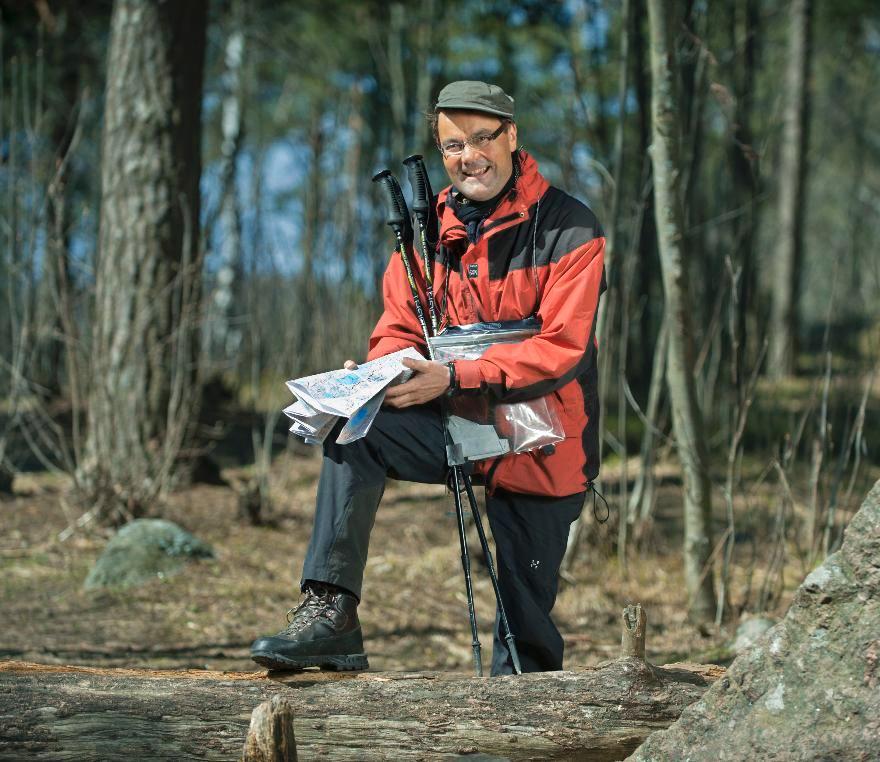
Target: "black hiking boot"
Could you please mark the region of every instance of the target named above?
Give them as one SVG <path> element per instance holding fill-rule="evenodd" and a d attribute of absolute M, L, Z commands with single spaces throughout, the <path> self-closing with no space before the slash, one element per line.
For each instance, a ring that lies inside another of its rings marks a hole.
<path fill-rule="evenodd" d="M 251 659 L 272 670 L 297 670 L 313 666 L 337 670 L 367 670 L 369 666 L 363 646 L 362 633 L 357 614 L 358 599 L 352 594 L 334 586 L 311 582 L 306 587 L 304 599 L 297 608 L 288 611 L 288 626 L 275 635 L 258 638 L 251 646 Z"/>

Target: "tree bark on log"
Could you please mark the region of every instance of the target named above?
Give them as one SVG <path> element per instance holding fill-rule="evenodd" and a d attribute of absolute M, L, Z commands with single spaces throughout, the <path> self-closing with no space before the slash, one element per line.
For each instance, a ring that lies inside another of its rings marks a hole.
<path fill-rule="evenodd" d="M 253 708 L 278 694 L 293 707 L 295 732 L 300 760 L 326 756 L 338 760 L 433 759 L 480 753 L 499 760 L 553 759 L 608 760 L 625 758 L 653 731 L 667 727 L 725 671 L 721 667 L 683 664 L 654 667 L 639 659 L 622 659 L 596 667 L 572 672 L 543 673 L 487 679 L 436 673 L 365 673 L 356 675 L 306 671 L 301 673 L 228 673 L 191 670 L 161 671 L 48 666 L 18 662 L 0 662 L 0 760 L 50 758 L 54 760 L 175 759 L 225 760 L 241 758 Z"/>

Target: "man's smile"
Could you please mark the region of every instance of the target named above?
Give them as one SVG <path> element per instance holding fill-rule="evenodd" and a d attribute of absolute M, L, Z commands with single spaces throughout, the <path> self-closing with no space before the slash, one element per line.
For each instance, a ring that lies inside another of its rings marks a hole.
<path fill-rule="evenodd" d="M 463 170 L 463 175 L 470 177 L 478 177 L 484 174 L 489 170 L 489 166 L 484 166 L 479 168 L 467 170 Z"/>
<path fill-rule="evenodd" d="M 496 174 L 493 165 L 490 163 L 466 168 L 462 167 L 458 172 L 460 189 L 465 195 L 475 201 L 484 200 L 489 197 L 485 195 L 494 190 Z"/>

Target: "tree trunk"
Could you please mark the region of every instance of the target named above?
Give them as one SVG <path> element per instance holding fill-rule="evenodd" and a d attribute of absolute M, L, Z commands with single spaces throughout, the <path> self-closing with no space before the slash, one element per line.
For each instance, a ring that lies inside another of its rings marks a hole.
<path fill-rule="evenodd" d="M 687 274 L 687 263 L 683 240 L 679 157 L 677 141 L 679 112 L 670 64 L 669 25 L 673 16 L 670 1 L 648 0 L 651 45 L 653 140 L 651 150 L 654 173 L 656 220 L 667 316 L 669 323 L 667 378 L 673 417 L 673 428 L 684 477 L 684 553 L 685 579 L 691 602 L 690 615 L 698 621 L 710 621 L 714 618 L 715 605 L 712 574 L 709 565 L 711 546 L 711 496 L 701 412 L 698 406 L 694 376 L 692 311 Z"/>
<path fill-rule="evenodd" d="M 653 731 L 668 727 L 688 704 L 698 700 L 724 669 L 710 665 L 672 665 L 656 668 L 635 657 L 584 670 L 488 679 L 433 673 L 373 673 L 345 675 L 314 671 L 299 673 L 226 673 L 191 670 L 163 671 L 60 667 L 0 661 L 0 715 L 11 719 L 0 724 L 0 758 L 21 760 L 29 758 L 92 760 L 227 760 L 241 758 L 252 710 L 274 695 L 285 698 L 293 710 L 296 742 L 301 759 L 324 757 L 351 761 L 437 759 L 470 754 L 492 755 L 494 759 L 614 760 L 626 757 Z"/>
<path fill-rule="evenodd" d="M 654 359 L 647 403 L 644 411 L 645 419 L 640 452 L 641 467 L 630 496 L 628 515 L 631 522 L 638 522 L 637 535 L 642 536 L 653 508 L 655 489 L 654 467 L 657 447 L 655 441 L 658 430 L 662 430 L 662 424 L 660 420 L 660 405 L 666 371 L 666 363 L 668 356 L 668 336 L 669 322 L 664 320 L 654 352 Z"/>
<path fill-rule="evenodd" d="M 115 520 L 144 512 L 169 485 L 176 460 L 194 415 L 195 336 L 201 259 L 199 253 L 200 112 L 206 17 L 206 0 L 183 3 L 151 3 L 117 0 L 112 15 L 102 150 L 102 188 L 93 339 L 87 452 L 77 480 L 97 514 Z"/>
<path fill-rule="evenodd" d="M 320 327 L 315 319 L 319 303 L 315 267 L 321 235 L 321 218 L 324 206 L 324 184 L 322 164 L 326 143 L 326 137 L 323 125 L 324 105 L 320 98 L 313 106 L 308 142 L 309 150 L 309 175 L 304 190 L 304 215 L 301 251 L 302 255 L 302 268 L 298 278 L 296 314 L 296 331 L 295 376 L 311 371 L 314 366 L 313 359 L 316 347 L 324 346 L 320 333 L 316 333 Z"/>
<path fill-rule="evenodd" d="M 72 153 L 80 133 L 80 114 L 81 67 L 66 60 L 58 25 L 53 25 L 48 31 L 52 38 L 46 50 L 52 65 L 59 70 L 56 88 L 60 93 L 60 103 L 46 111 L 52 148 L 47 175 L 46 202 L 47 237 L 38 296 L 36 335 L 42 337 L 36 359 L 35 380 L 43 387 L 49 397 L 60 396 L 64 382 L 65 352 L 76 346 L 75 336 L 67 336 L 63 308 L 70 300 L 70 197 Z M 82 14 L 73 11 L 66 14 L 64 33 L 74 40 L 81 34 Z M 68 384 L 75 386 L 75 381 L 67 379 Z M 80 401 L 72 399 L 73 406 Z"/>
<path fill-rule="evenodd" d="M 778 379 L 794 373 L 798 330 L 797 303 L 800 264 L 802 260 L 808 113 L 809 109 L 808 84 L 810 61 L 810 30 L 811 0 L 792 0 L 789 13 L 790 23 L 785 88 L 784 121 L 779 172 L 778 207 L 778 232 L 772 280 L 772 306 L 768 372 L 772 378 Z"/>
<path fill-rule="evenodd" d="M 664 319 L 662 289 L 660 281 L 654 206 L 653 181 L 649 150 L 651 137 L 650 110 L 650 63 L 647 59 L 647 31 L 645 0 L 631 0 L 634 23 L 632 42 L 633 75 L 632 86 L 637 103 L 635 119 L 637 127 L 638 141 L 634 150 L 636 156 L 642 157 L 639 169 L 637 196 L 642 223 L 638 237 L 634 242 L 639 265 L 636 269 L 636 281 L 633 286 L 634 293 L 642 295 L 643 303 L 633 342 L 636 346 L 657 347 L 658 328 Z M 654 362 L 649 352 L 634 352 L 629 364 L 629 380 L 634 389 L 643 389 Z"/>
<path fill-rule="evenodd" d="M 735 362 L 736 373 L 732 380 L 738 394 L 746 373 L 748 359 L 756 355 L 764 337 L 749 330 L 749 313 L 755 306 L 757 271 L 755 264 L 755 245 L 758 226 L 760 179 L 759 155 L 754 145 L 755 140 L 751 126 L 754 108 L 754 93 L 761 19 L 757 0 L 746 0 L 744 10 L 732 4 L 730 13 L 731 47 L 737 51 L 733 59 L 731 78 L 734 84 L 734 109 L 729 152 L 734 184 L 734 208 L 742 208 L 745 212 L 732 220 L 733 260 L 741 265 L 741 272 L 736 299 L 740 306 L 736 319 L 737 344 Z M 750 352 L 750 338 L 754 351 Z"/>
<path fill-rule="evenodd" d="M 338 206 L 338 227 L 340 239 L 340 252 L 344 262 L 343 285 L 350 288 L 354 279 L 355 253 L 358 242 L 361 237 L 359 229 L 361 222 L 359 211 L 359 195 L 360 187 L 359 180 L 361 176 L 363 160 L 363 140 L 351 139 L 346 149 L 341 170 L 345 188 L 341 195 L 341 201 Z M 364 127 L 363 108 L 364 96 L 363 89 L 358 82 L 350 86 L 350 101 L 347 131 L 350 136 L 357 136 L 363 133 Z"/>
<path fill-rule="evenodd" d="M 220 363 L 221 367 L 226 367 L 238 357 L 242 336 L 241 329 L 233 323 L 242 271 L 242 223 L 237 180 L 237 166 L 244 135 L 244 80 L 243 75 L 246 39 L 244 33 L 244 2 L 235 2 L 231 14 L 232 28 L 226 40 L 225 53 L 224 92 L 221 123 L 222 140 L 221 147 L 221 182 L 219 264 L 211 302 L 209 354 L 211 361 Z"/>
<path fill-rule="evenodd" d="M 619 259 L 628 267 L 622 267 L 617 260 L 620 223 L 620 210 L 624 179 L 624 134 L 629 62 L 629 46 L 631 23 L 630 0 L 624 0 L 620 13 L 620 62 L 618 70 L 618 120 L 615 128 L 612 171 L 614 180 L 609 217 L 604 228 L 606 241 L 604 266 L 607 274 L 608 288 L 604 298 L 600 300 L 597 318 L 597 330 L 598 344 L 604 354 L 599 380 L 600 408 L 599 430 L 603 432 L 610 396 L 609 382 L 614 354 L 610 339 L 612 323 L 616 320 L 615 304 L 620 306 L 624 325 L 628 327 L 627 314 L 630 289 L 631 264 L 636 252 L 630 250 L 628 260 Z M 621 456 L 624 466 L 620 478 L 621 490 L 618 553 L 625 570 L 625 558 L 627 542 L 626 500 L 625 496 L 627 475 L 626 468 L 625 437 L 619 438 L 625 448 Z M 583 26 L 587 24 L 587 7 L 581 3 L 576 6 L 577 20 L 571 36 L 572 68 L 576 83 L 580 82 L 578 60 L 583 55 L 581 37 Z M 570 527 L 566 550 L 560 567 L 564 575 L 568 572 L 577 552 L 584 513 L 589 509 L 587 500 L 580 515 Z M 618 380 L 622 383 L 626 370 L 627 335 L 621 330 L 618 363 Z M 621 392 L 618 398 L 623 412 L 619 415 L 619 425 L 625 429 L 626 407 Z M 599 447 L 600 456 L 603 449 L 603 440 L 600 436 Z M 579 91 L 578 96 L 583 97 L 584 93 Z M 630 249 L 635 248 L 628 242 Z"/>
<path fill-rule="evenodd" d="M 404 36 L 406 32 L 406 13 L 403 3 L 395 2 L 390 7 L 390 22 L 388 26 L 388 66 L 390 90 L 391 120 L 391 138 L 390 143 L 392 162 L 399 162 L 407 155 L 405 144 L 407 132 L 407 92 L 404 68 Z"/>
<path fill-rule="evenodd" d="M 412 130 L 410 144 L 415 151 L 426 156 L 433 150 L 433 139 L 426 125 L 426 120 L 420 116 L 433 110 L 432 93 L 434 78 L 429 62 L 436 53 L 438 14 L 435 0 L 426 0 L 420 4 L 418 24 L 414 37 L 415 41 L 415 117 L 412 122 Z"/>

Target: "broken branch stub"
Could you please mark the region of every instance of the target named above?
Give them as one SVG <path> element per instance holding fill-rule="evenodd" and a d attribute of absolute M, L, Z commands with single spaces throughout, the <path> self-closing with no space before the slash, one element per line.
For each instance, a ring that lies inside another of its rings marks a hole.
<path fill-rule="evenodd" d="M 622 614 L 621 658 L 637 658 L 645 660 L 646 615 L 640 604 L 626 606 Z"/>
<path fill-rule="evenodd" d="M 253 711 L 241 762 L 297 762 L 297 755 L 294 728 L 294 712 L 289 700 L 280 695 L 276 695 L 257 706 Z"/>

